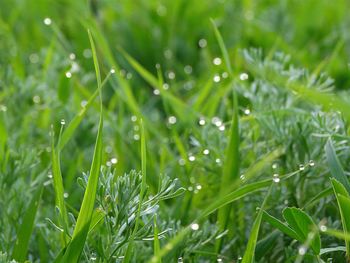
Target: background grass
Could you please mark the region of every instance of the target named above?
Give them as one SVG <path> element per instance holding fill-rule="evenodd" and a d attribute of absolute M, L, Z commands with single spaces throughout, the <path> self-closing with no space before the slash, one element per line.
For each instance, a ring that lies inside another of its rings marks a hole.
<path fill-rule="evenodd" d="M 174 263 L 181 258 L 185 262 L 236 262 L 244 255 L 255 255 L 255 262 L 321 262 L 331 258 L 336 262 L 346 262 L 344 248 L 344 241 L 321 232 L 321 251 L 317 255 L 308 247 L 313 240 L 296 241 L 270 222 L 272 216 L 283 222 L 282 211 L 287 207 L 299 207 L 317 224 L 342 231 L 342 214 L 349 210 L 338 205 L 345 195 L 337 199 L 331 190 L 331 171 L 343 169 L 341 183 L 348 187 L 349 156 L 349 62 L 350 52 L 349 17 L 350 3 L 345 0 L 287 0 L 283 1 L 255 0 L 162 1 L 158 0 L 116 1 L 105 0 L 77 1 L 14 1 L 0 0 L 0 252 L 0 261 L 27 259 L 32 262 L 51 262 L 63 255 L 72 237 L 87 185 L 101 113 L 104 120 L 101 157 L 102 167 L 88 236 L 79 261 L 120 262 L 127 253 L 129 262 L 161 261 Z M 97 80 L 87 29 L 91 31 L 95 43 L 101 78 Z M 337 166 L 326 158 L 325 144 L 330 137 Z M 217 208 L 223 210 L 233 207 L 225 218 L 227 229 L 218 224 Z M 221 180 L 233 168 L 239 176 L 226 185 Z M 54 181 L 60 173 L 57 169 L 61 170 L 64 188 L 55 192 Z M 102 110 L 95 90 L 102 88 Z M 239 147 L 239 162 L 230 158 Z M 146 138 L 146 149 L 140 150 L 141 138 Z M 62 137 L 56 146 L 51 147 L 52 135 L 55 143 L 62 132 Z M 141 172 L 147 171 L 147 181 L 143 181 Z M 253 258 L 246 256 L 244 262 L 252 262 Z M 233 91 L 237 98 L 237 108 L 232 95 Z M 327 248 L 332 248 L 328 254 L 321 254 Z M 239 127 L 239 134 L 229 135 Z M 231 121 L 237 112 L 237 123 Z M 52 164 L 58 160 L 60 167 Z M 263 210 L 256 211 L 264 203 Z M 218 41 L 218 33 L 223 41 Z"/>

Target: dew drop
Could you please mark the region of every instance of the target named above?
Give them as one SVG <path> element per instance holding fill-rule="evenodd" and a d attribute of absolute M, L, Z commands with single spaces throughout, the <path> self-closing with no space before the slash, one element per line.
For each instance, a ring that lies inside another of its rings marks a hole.
<path fill-rule="evenodd" d="M 205 48 L 207 45 L 207 40 L 205 39 L 200 39 L 198 43 L 199 47 L 201 48 Z"/>
<path fill-rule="evenodd" d="M 188 160 L 192 162 L 196 160 L 196 157 L 192 155 L 191 155 L 187 158 L 190 159 Z"/>
<path fill-rule="evenodd" d="M 162 87 L 164 90 L 168 90 L 169 88 L 169 84 L 165 83 L 162 85 Z"/>
<path fill-rule="evenodd" d="M 272 165 L 272 169 L 277 169 L 278 168 L 278 164 L 277 163 L 273 163 Z"/>
<path fill-rule="evenodd" d="M 217 125 L 215 126 L 220 127 L 222 124 L 222 120 L 221 122 L 220 118 L 216 117 L 213 117 L 212 120 L 212 124 Z"/>
<path fill-rule="evenodd" d="M 208 155 L 210 153 L 209 149 L 204 149 L 203 152 L 204 155 Z"/>
<path fill-rule="evenodd" d="M 248 79 L 249 77 L 247 73 L 241 73 L 239 77 L 241 81 L 242 80 L 243 81 Z"/>
<path fill-rule="evenodd" d="M 216 65 L 221 65 L 222 61 L 221 58 L 217 57 L 213 59 L 213 64 Z"/>
<path fill-rule="evenodd" d="M 43 21 L 44 24 L 48 26 L 52 24 L 52 20 L 48 17 L 46 17 Z"/>
<path fill-rule="evenodd" d="M 65 75 L 67 78 L 71 78 L 72 77 L 72 73 L 69 71 L 68 70 L 65 74 Z"/>
<path fill-rule="evenodd" d="M 279 183 L 280 181 L 279 175 L 278 174 L 274 174 L 273 176 L 273 180 L 275 183 Z"/>
<path fill-rule="evenodd" d="M 221 159 L 218 158 L 214 161 L 218 164 L 221 164 Z"/>
<path fill-rule="evenodd" d="M 224 261 L 220 258 L 217 258 L 217 262 L 222 262 Z"/>
<path fill-rule="evenodd" d="M 66 123 L 64 119 L 61 119 L 60 123 L 61 125 L 65 125 Z"/>
<path fill-rule="evenodd" d="M 83 56 L 87 59 L 91 58 L 92 57 L 92 53 L 91 49 L 84 49 L 83 52 Z"/>
<path fill-rule="evenodd" d="M 135 130 L 133 131 L 139 131 L 139 126 L 137 125 L 135 125 L 133 129 Z"/>
<path fill-rule="evenodd" d="M 327 230 L 327 226 L 323 225 L 320 226 L 320 231 L 322 232 L 326 232 Z"/>
<path fill-rule="evenodd" d="M 176 117 L 174 116 L 170 116 L 168 119 L 168 123 L 171 124 L 171 125 L 176 123 L 177 121 Z"/>
<path fill-rule="evenodd" d="M 30 62 L 33 64 L 35 64 L 39 62 L 39 56 L 35 53 L 34 53 L 30 55 L 29 58 Z"/>
<path fill-rule="evenodd" d="M 138 134 L 134 134 L 134 136 L 133 137 L 135 141 L 138 141 L 140 139 L 140 135 Z"/>
<path fill-rule="evenodd" d="M 153 92 L 154 95 L 159 95 L 160 93 L 159 89 L 154 89 Z"/>
<path fill-rule="evenodd" d="M 171 72 L 168 72 L 168 78 L 171 79 L 175 79 L 176 76 L 174 72 L 173 71 L 169 71 Z"/>
<path fill-rule="evenodd" d="M 223 123 L 219 128 L 220 131 L 224 131 L 225 129 L 225 125 Z"/>
<path fill-rule="evenodd" d="M 242 174 L 241 173 L 240 178 L 243 182 L 245 180 L 245 176 L 246 175 Z"/>
<path fill-rule="evenodd" d="M 248 108 L 244 110 L 244 114 L 247 115 L 249 115 L 251 113 L 250 108 L 249 110 Z"/>
<path fill-rule="evenodd" d="M 199 120 L 199 124 L 200 126 L 204 126 L 206 123 L 206 122 L 204 118 L 200 118 Z"/>
<path fill-rule="evenodd" d="M 131 120 L 132 122 L 136 122 L 137 120 L 137 116 L 133 115 L 132 117 L 131 115 Z"/>
<path fill-rule="evenodd" d="M 3 105 L 0 105 L 0 111 L 5 112 L 7 111 L 7 106 Z"/>
<path fill-rule="evenodd" d="M 191 74 L 193 70 L 192 67 L 193 66 L 187 65 L 184 67 L 184 72 L 189 75 L 190 74 Z"/>
<path fill-rule="evenodd" d="M 87 105 L 87 101 L 86 100 L 82 100 L 84 101 L 81 101 L 80 105 L 82 106 L 80 107 L 85 107 Z"/>
<path fill-rule="evenodd" d="M 63 196 L 65 197 L 63 198 L 68 198 L 69 196 L 69 195 L 66 191 Z"/>
<path fill-rule="evenodd" d="M 199 228 L 199 224 L 195 223 L 192 223 L 190 227 L 191 227 L 192 230 L 197 231 Z"/>
<path fill-rule="evenodd" d="M 198 184 L 196 187 L 197 190 L 201 190 L 202 188 L 202 186 Z"/>
<path fill-rule="evenodd" d="M 178 263 L 183 263 L 183 258 L 181 257 L 178 258 Z"/>
<path fill-rule="evenodd" d="M 53 176 L 51 172 L 49 173 L 48 174 L 48 178 L 51 178 L 49 179 L 53 178 Z"/>
<path fill-rule="evenodd" d="M 117 164 L 118 161 L 117 158 L 112 158 L 111 161 L 112 164 Z"/>
<path fill-rule="evenodd" d="M 113 68 L 111 68 L 110 71 L 111 74 L 115 74 L 115 69 Z"/>
<path fill-rule="evenodd" d="M 315 166 L 315 162 L 312 160 L 310 160 L 309 163 L 310 167 L 311 167 Z"/>
<path fill-rule="evenodd" d="M 106 164 L 107 167 L 111 167 L 112 165 L 113 164 L 109 161 L 107 161 Z"/>
<path fill-rule="evenodd" d="M 305 166 L 302 164 L 299 165 L 299 170 L 302 171 L 305 169 Z"/>
<path fill-rule="evenodd" d="M 178 160 L 178 162 L 180 166 L 184 166 L 185 164 L 185 160 L 181 158 Z"/>
<path fill-rule="evenodd" d="M 299 255 L 305 255 L 306 251 L 306 247 L 304 246 L 300 246 L 298 250 Z"/>
<path fill-rule="evenodd" d="M 33 97 L 33 102 L 36 104 L 40 103 L 41 99 L 40 96 L 36 95 Z"/>
<path fill-rule="evenodd" d="M 69 56 L 70 61 L 71 60 L 75 60 L 76 56 L 74 53 L 70 53 Z"/>
<path fill-rule="evenodd" d="M 222 78 L 226 79 L 227 77 L 228 79 L 228 73 L 227 72 L 223 72 L 222 74 Z"/>
<path fill-rule="evenodd" d="M 215 76 L 214 74 L 213 81 L 216 83 L 220 82 L 221 78 L 220 75 L 216 74 Z"/>

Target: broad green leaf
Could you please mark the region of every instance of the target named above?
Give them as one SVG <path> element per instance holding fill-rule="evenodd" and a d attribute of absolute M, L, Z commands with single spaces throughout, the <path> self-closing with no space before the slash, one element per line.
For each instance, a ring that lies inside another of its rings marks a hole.
<path fill-rule="evenodd" d="M 294 230 L 301 239 L 299 241 L 303 243 L 307 241 L 309 233 L 313 232 L 316 234 L 311 242 L 310 246 L 316 255 L 319 255 L 321 247 L 321 243 L 320 236 L 317 230 L 318 228 L 309 215 L 308 215 L 300 209 L 293 207 L 288 207 L 283 210 L 283 216 L 290 227 L 290 228 Z"/>
<path fill-rule="evenodd" d="M 29 245 L 29 241 L 34 227 L 35 217 L 36 216 L 39 204 L 43 190 L 43 186 L 39 186 L 30 203 L 23 217 L 21 225 L 20 225 L 12 255 L 12 258 L 16 260 L 21 262 L 25 261 L 27 254 Z"/>
<path fill-rule="evenodd" d="M 282 222 L 276 218 L 272 216 L 265 211 L 264 211 L 263 215 L 263 219 L 282 232 L 292 238 L 297 240 L 301 240 L 301 236 L 300 238 L 297 233 L 285 223 Z"/>
<path fill-rule="evenodd" d="M 349 194 L 350 192 L 350 184 L 348 179 L 344 173 L 343 169 L 337 156 L 334 149 L 331 139 L 329 139 L 326 144 L 325 148 L 326 154 L 327 159 L 331 174 L 331 175 L 341 183 L 343 184 Z"/>
<path fill-rule="evenodd" d="M 71 241 L 68 246 L 61 261 L 62 262 L 78 262 L 81 254 L 83 250 L 90 226 L 94 207 L 99 175 L 100 171 L 102 155 L 102 132 L 103 124 L 101 88 L 101 80 L 95 45 L 89 30 L 89 37 L 91 45 L 93 56 L 100 99 L 100 118 L 94 152 L 93 158 L 86 190 L 85 191 L 83 200 Z"/>

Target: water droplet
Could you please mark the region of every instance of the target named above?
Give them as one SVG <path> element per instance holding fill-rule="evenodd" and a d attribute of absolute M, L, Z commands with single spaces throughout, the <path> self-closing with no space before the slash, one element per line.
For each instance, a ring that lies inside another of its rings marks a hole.
<path fill-rule="evenodd" d="M 168 90 L 169 88 L 169 84 L 165 83 L 162 85 L 162 87 L 164 90 Z"/>
<path fill-rule="evenodd" d="M 178 263 L 183 263 L 183 258 L 181 257 L 178 258 Z"/>
<path fill-rule="evenodd" d="M 178 160 L 178 162 L 180 166 L 184 166 L 185 164 L 185 160 L 181 158 Z"/>
<path fill-rule="evenodd" d="M 168 78 L 171 79 L 175 79 L 176 76 L 174 72 L 173 71 L 169 71 L 168 74 Z"/>
<path fill-rule="evenodd" d="M 209 149 L 204 149 L 203 152 L 204 155 L 208 155 L 210 153 Z"/>
<path fill-rule="evenodd" d="M 202 186 L 198 184 L 196 187 L 197 190 L 201 190 L 202 188 Z"/>
<path fill-rule="evenodd" d="M 117 158 L 112 158 L 111 161 L 112 164 L 117 164 L 118 161 Z"/>
<path fill-rule="evenodd" d="M 189 188 L 188 186 L 188 191 L 193 191 L 193 187 L 191 185 Z"/>
<path fill-rule="evenodd" d="M 219 128 L 220 131 L 224 131 L 225 129 L 225 125 L 223 123 Z"/>
<path fill-rule="evenodd" d="M 0 111 L 5 112 L 7 111 L 7 106 L 3 105 L 0 105 Z"/>
<path fill-rule="evenodd" d="M 299 170 L 302 171 L 305 169 L 305 166 L 302 164 L 299 165 Z"/>
<path fill-rule="evenodd" d="M 199 121 L 199 125 L 203 126 L 207 123 L 206 122 L 204 118 L 200 118 Z"/>
<path fill-rule="evenodd" d="M 60 123 L 61 125 L 65 125 L 66 124 L 65 119 L 61 119 Z"/>
<path fill-rule="evenodd" d="M 306 251 L 306 247 L 304 246 L 300 246 L 298 250 L 299 255 L 305 255 Z"/>
<path fill-rule="evenodd" d="M 107 153 L 111 153 L 112 151 L 113 150 L 111 146 L 106 146 L 105 149 L 106 154 Z"/>
<path fill-rule="evenodd" d="M 246 175 L 242 174 L 241 173 L 240 178 L 243 182 L 245 180 L 245 176 Z"/>
<path fill-rule="evenodd" d="M 277 169 L 278 168 L 278 164 L 277 163 L 273 163 L 272 165 L 272 169 Z"/>
<path fill-rule="evenodd" d="M 70 53 L 69 55 L 69 59 L 74 60 L 75 60 L 76 56 L 74 53 Z"/>
<path fill-rule="evenodd" d="M 156 69 L 160 69 L 161 67 L 159 63 L 158 63 L 155 65 Z"/>
<path fill-rule="evenodd" d="M 217 262 L 222 262 L 224 261 L 220 258 L 217 258 Z"/>
<path fill-rule="evenodd" d="M 213 59 L 213 64 L 216 65 L 221 65 L 222 61 L 221 58 L 217 57 Z"/>
<path fill-rule="evenodd" d="M 249 115 L 251 113 L 250 108 L 249 110 L 248 108 L 244 110 L 244 114 Z"/>
<path fill-rule="evenodd" d="M 205 39 L 200 39 L 198 43 L 199 47 L 201 48 L 205 48 L 207 45 L 207 40 Z"/>
<path fill-rule="evenodd" d="M 33 97 L 33 102 L 36 104 L 40 103 L 41 99 L 40 96 L 36 95 Z"/>
<path fill-rule="evenodd" d="M 322 232 L 326 232 L 327 230 L 327 226 L 323 225 L 320 226 L 320 231 Z"/>
<path fill-rule="evenodd" d="M 193 70 L 192 67 L 193 66 L 187 65 L 184 67 L 184 72 L 189 75 L 190 74 L 191 74 Z"/>
<path fill-rule="evenodd" d="M 49 179 L 53 178 L 53 176 L 51 172 L 48 173 L 48 178 L 51 178 Z"/>
<path fill-rule="evenodd" d="M 39 56 L 35 53 L 31 54 L 29 57 L 29 61 L 33 64 L 35 64 L 39 62 Z"/>
<path fill-rule="evenodd" d="M 228 79 L 228 73 L 227 72 L 223 72 L 222 74 L 222 78 L 226 79 L 227 77 Z"/>
<path fill-rule="evenodd" d="M 68 198 L 69 196 L 69 195 L 66 191 L 63 196 L 65 197 L 63 198 Z"/>
<path fill-rule="evenodd" d="M 131 79 L 132 77 L 132 73 L 130 72 L 129 71 L 126 75 L 127 80 L 128 79 Z"/>
<path fill-rule="evenodd" d="M 159 5 L 157 8 L 157 14 L 160 16 L 165 16 L 167 12 L 167 8 L 163 5 Z"/>
<path fill-rule="evenodd" d="M 197 231 L 199 228 L 199 224 L 195 223 L 192 223 L 190 227 L 191 227 L 192 230 Z"/>
<path fill-rule="evenodd" d="M 315 163 L 312 159 L 311 161 L 310 159 L 309 164 L 311 167 L 315 166 Z"/>
<path fill-rule="evenodd" d="M 112 165 L 113 164 L 109 161 L 107 161 L 106 164 L 107 167 L 111 167 Z"/>
<path fill-rule="evenodd" d="M 135 141 L 138 141 L 140 139 L 140 135 L 138 134 L 134 134 L 134 136 L 133 137 Z"/>
<path fill-rule="evenodd" d="M 216 83 L 220 82 L 221 78 L 220 75 L 216 74 L 215 76 L 214 74 L 213 81 Z"/>
<path fill-rule="evenodd" d="M 164 55 L 166 59 L 171 59 L 173 55 L 172 51 L 169 49 L 167 49 L 164 51 Z"/>
<path fill-rule="evenodd" d="M 52 24 L 52 20 L 48 17 L 46 17 L 43 21 L 44 24 L 48 26 Z"/>
<path fill-rule="evenodd" d="M 133 115 L 132 117 L 131 115 L 131 120 L 132 122 L 136 122 L 137 120 L 137 116 Z"/>
<path fill-rule="evenodd" d="M 241 81 L 242 80 L 243 81 L 248 79 L 249 77 L 247 73 L 241 73 L 239 77 Z"/>
<path fill-rule="evenodd" d="M 72 77 L 72 73 L 69 71 L 68 70 L 65 74 L 65 75 L 67 78 L 71 78 Z"/>
<path fill-rule="evenodd" d="M 80 104 L 82 106 L 80 107 L 85 107 L 86 106 L 88 102 L 86 100 L 82 100 Z"/>
<path fill-rule="evenodd" d="M 214 161 L 218 164 L 222 163 L 221 162 L 221 159 L 218 158 Z"/>
<path fill-rule="evenodd" d="M 192 162 L 196 160 L 196 157 L 192 155 L 191 155 L 187 158 L 190 159 L 188 160 Z"/>
<path fill-rule="evenodd" d="M 280 181 L 279 175 L 277 174 L 273 174 L 273 180 L 275 183 L 279 183 Z"/>
<path fill-rule="evenodd" d="M 174 116 L 170 116 L 168 119 L 168 123 L 171 124 L 171 125 L 176 123 L 177 121 L 176 117 Z"/>
<path fill-rule="evenodd" d="M 217 125 L 215 126 L 219 127 L 223 124 L 222 123 L 221 119 L 217 117 L 213 117 L 212 120 L 212 124 Z"/>
<path fill-rule="evenodd" d="M 91 49 L 84 49 L 83 52 L 83 56 L 87 59 L 91 58 L 92 57 L 92 53 Z"/>
<path fill-rule="evenodd" d="M 160 94 L 160 90 L 158 89 L 154 89 L 153 92 L 154 95 L 159 95 Z"/>
<path fill-rule="evenodd" d="M 115 69 L 113 68 L 111 68 L 110 71 L 111 74 L 115 74 Z"/>

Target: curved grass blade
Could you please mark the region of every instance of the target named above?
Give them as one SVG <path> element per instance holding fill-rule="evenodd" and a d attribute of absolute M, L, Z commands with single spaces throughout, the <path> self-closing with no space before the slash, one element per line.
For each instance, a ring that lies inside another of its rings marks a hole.
<path fill-rule="evenodd" d="M 271 193 L 272 185 L 274 183 L 272 183 L 267 193 L 262 205 L 261 209 L 260 209 L 256 218 L 253 225 L 250 235 L 246 250 L 245 251 L 242 261 L 242 263 L 252 263 L 254 262 L 255 254 L 255 250 L 257 242 L 260 226 L 263 214 L 263 210 Z"/>
<path fill-rule="evenodd" d="M 132 234 L 129 241 L 126 252 L 124 257 L 123 262 L 126 263 L 130 262 L 132 254 L 132 252 L 134 248 L 134 240 L 140 223 L 141 209 L 143 201 L 147 188 L 147 170 L 146 168 L 147 162 L 146 145 L 145 132 L 142 120 L 141 120 L 140 124 L 141 128 L 141 167 L 142 173 L 141 188 L 139 198 L 139 203 L 135 221 L 135 226 Z"/>
<path fill-rule="evenodd" d="M 40 186 L 37 190 L 30 203 L 25 213 L 23 218 L 22 223 L 17 234 L 17 239 L 13 250 L 12 257 L 14 260 L 21 262 L 25 261 L 27 254 L 29 245 L 29 241 L 34 227 L 35 218 L 43 190 L 43 186 Z"/>
<path fill-rule="evenodd" d="M 326 155 L 330 170 L 332 176 L 338 181 L 343 184 L 349 194 L 350 192 L 350 184 L 348 179 L 345 174 L 338 158 L 335 152 L 331 139 L 328 139 L 328 140 L 325 147 Z"/>
<path fill-rule="evenodd" d="M 77 221 L 73 234 L 72 239 L 67 248 L 61 262 L 78 262 L 81 254 L 83 250 L 84 246 L 90 227 L 94 206 L 101 164 L 102 154 L 102 134 L 103 122 L 102 107 L 101 84 L 101 80 L 99 66 L 95 47 L 93 39 L 91 34 L 89 30 L 89 37 L 92 50 L 96 74 L 97 82 L 100 98 L 100 118 L 94 152 L 93 158 L 88 181 L 83 200 Z"/>

